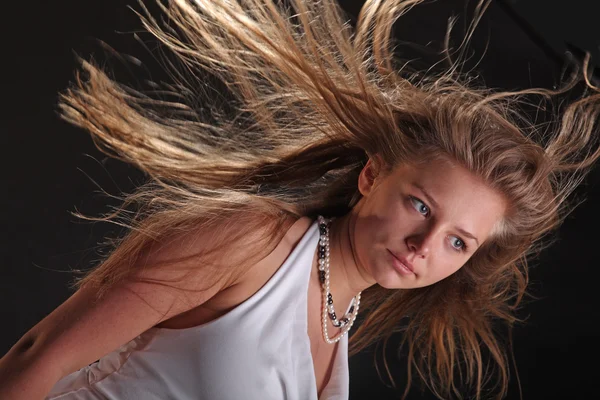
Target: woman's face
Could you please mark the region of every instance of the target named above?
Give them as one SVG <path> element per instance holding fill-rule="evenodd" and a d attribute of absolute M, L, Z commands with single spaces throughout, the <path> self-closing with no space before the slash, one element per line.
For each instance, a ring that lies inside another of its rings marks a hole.
<path fill-rule="evenodd" d="M 363 196 L 356 206 L 357 214 L 353 233 L 354 245 L 359 264 L 381 286 L 391 289 L 424 287 L 440 281 L 457 271 L 484 242 L 493 231 L 495 225 L 502 219 L 506 205 L 503 197 L 483 183 L 469 171 L 458 165 L 442 160 L 434 161 L 418 167 L 405 164 L 395 167 L 389 175 L 374 177 L 373 164 L 370 159 L 359 176 L 359 189 Z M 392 253 L 411 266 L 412 271 L 405 270 Z"/>

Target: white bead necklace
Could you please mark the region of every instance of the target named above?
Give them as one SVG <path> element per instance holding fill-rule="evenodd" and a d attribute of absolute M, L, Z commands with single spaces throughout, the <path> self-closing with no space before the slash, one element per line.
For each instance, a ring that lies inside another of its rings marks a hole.
<path fill-rule="evenodd" d="M 338 320 L 334 310 L 333 299 L 330 292 L 329 271 L 330 266 L 329 261 L 330 252 L 329 247 L 329 225 L 336 217 L 327 219 L 319 215 L 318 219 L 320 234 L 320 238 L 318 248 L 318 261 L 319 277 L 323 290 L 323 300 L 322 319 L 323 335 L 326 342 L 330 344 L 338 342 L 351 328 L 356 318 L 360 302 L 361 291 L 352 299 L 350 308 L 343 318 Z M 328 316 L 334 326 L 343 328 L 335 337 L 331 338 L 328 335 L 327 322 Z"/>

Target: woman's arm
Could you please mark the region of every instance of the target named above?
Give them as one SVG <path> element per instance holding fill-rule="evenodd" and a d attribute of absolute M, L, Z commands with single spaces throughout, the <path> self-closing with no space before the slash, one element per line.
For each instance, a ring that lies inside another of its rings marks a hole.
<path fill-rule="evenodd" d="M 178 291 L 163 285 L 141 282 L 133 279 L 110 288 L 100 300 L 96 301 L 96 289 L 86 286 L 81 288 L 22 337 L 0 361 L 0 399 L 23 400 L 42 399 L 60 378 L 92 363 L 161 322 L 200 305 L 225 288 L 239 282 L 219 283 L 194 293 Z M 142 264 L 147 260 L 157 261 L 185 256 L 197 251 L 198 247 L 210 242 L 208 236 L 213 234 L 194 233 L 194 237 L 186 237 L 150 249 L 142 258 Z M 182 274 L 170 266 L 164 267 L 139 269 L 144 272 L 136 274 L 136 278 L 176 281 Z M 185 279 L 185 289 L 201 288 L 207 281 L 210 268 L 194 267 L 194 273 Z M 241 245 L 227 250 L 227 262 L 244 257 L 245 247 Z"/>
<path fill-rule="evenodd" d="M 27 351 L 34 340 L 27 332 L 10 350 L 5 356 L 0 359 L 0 399 L 8 399 L 15 400 L 28 399 L 35 400 L 44 398 L 54 385 L 62 376 L 59 368 L 52 366 L 50 360 L 47 361 L 38 357 L 33 351 Z"/>
<path fill-rule="evenodd" d="M 23 400 L 43 399 L 57 381 L 66 375 L 90 364 L 159 323 L 203 303 L 219 291 L 222 287 L 214 286 L 198 295 L 193 302 L 180 301 L 170 289 L 161 286 L 142 283 L 128 283 L 109 290 L 99 303 L 93 303 L 94 290 L 84 287 L 74 294 L 21 338 L 0 361 L 0 399 Z"/>

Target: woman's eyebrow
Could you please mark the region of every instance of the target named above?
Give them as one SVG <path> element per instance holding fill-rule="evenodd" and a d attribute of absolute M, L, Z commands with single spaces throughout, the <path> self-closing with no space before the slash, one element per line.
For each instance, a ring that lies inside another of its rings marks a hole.
<path fill-rule="evenodd" d="M 418 183 L 412 181 L 412 185 L 419 190 L 420 190 L 428 202 L 434 206 L 435 208 L 439 208 L 438 204 L 435 200 L 425 189 L 425 188 Z M 472 234 L 464 229 L 460 227 L 454 227 L 456 230 L 466 237 L 471 239 L 475 241 L 479 247 L 479 244 L 480 246 L 478 239 Z"/>
<path fill-rule="evenodd" d="M 455 227 L 455 229 L 461 233 L 463 235 L 473 240 L 477 243 L 478 247 L 480 245 L 478 239 L 473 235 L 467 231 L 459 227 Z"/>
<path fill-rule="evenodd" d="M 413 182 L 412 185 L 421 191 L 428 202 L 434 206 L 435 208 L 439 208 L 439 206 L 437 202 L 434 199 L 419 183 Z"/>

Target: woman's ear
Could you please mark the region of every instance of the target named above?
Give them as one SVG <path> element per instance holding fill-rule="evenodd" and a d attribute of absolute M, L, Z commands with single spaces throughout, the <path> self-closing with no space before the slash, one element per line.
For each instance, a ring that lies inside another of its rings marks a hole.
<path fill-rule="evenodd" d="M 359 175 L 358 182 L 358 188 L 361 194 L 365 196 L 370 193 L 374 186 L 376 179 L 379 175 L 381 170 L 381 161 L 380 156 L 376 155 L 369 158 Z"/>

